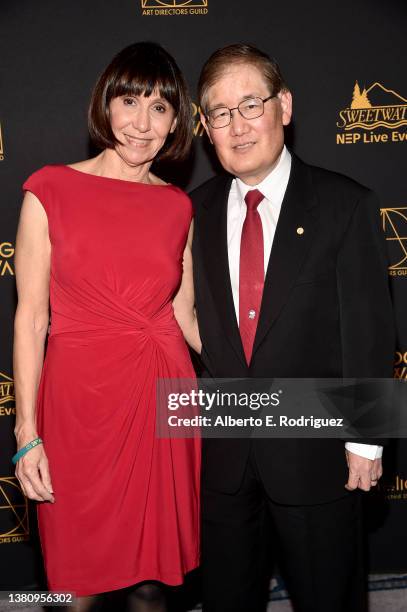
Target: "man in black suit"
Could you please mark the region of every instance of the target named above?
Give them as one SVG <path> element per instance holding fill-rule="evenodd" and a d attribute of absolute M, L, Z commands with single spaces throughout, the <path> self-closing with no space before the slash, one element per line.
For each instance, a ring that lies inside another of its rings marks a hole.
<path fill-rule="evenodd" d="M 284 128 L 291 120 L 291 97 L 276 63 L 257 48 L 239 44 L 216 51 L 202 69 L 199 88 L 202 122 L 226 173 L 206 182 L 192 193 L 195 215 L 193 249 L 196 310 L 203 345 L 202 358 L 206 376 L 218 378 L 294 378 L 391 377 L 394 348 L 394 329 L 388 285 L 386 259 L 377 200 L 372 192 L 349 178 L 304 163 L 284 147 Z M 267 521 L 276 539 L 268 538 L 269 549 L 278 541 L 285 578 L 296 610 L 303 612 L 360 612 L 363 608 L 363 582 L 360 516 L 360 490 L 368 491 L 381 476 L 381 448 L 376 441 L 344 441 L 337 439 L 210 439 L 204 440 L 202 481 L 204 612 L 254 612 L 262 609 L 261 584 L 263 577 L 262 545 Z"/>

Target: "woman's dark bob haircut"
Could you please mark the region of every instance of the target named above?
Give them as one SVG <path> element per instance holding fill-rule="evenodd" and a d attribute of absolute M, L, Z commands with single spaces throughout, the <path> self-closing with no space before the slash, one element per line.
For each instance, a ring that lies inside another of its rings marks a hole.
<path fill-rule="evenodd" d="M 151 42 L 140 42 L 128 46 L 116 55 L 98 80 L 93 91 L 88 114 L 88 124 L 90 136 L 95 144 L 100 148 L 114 148 L 119 142 L 113 133 L 111 126 L 109 105 L 113 98 L 125 95 L 137 96 L 142 95 L 149 97 L 154 89 L 158 90 L 160 96 L 170 103 L 174 110 L 177 118 L 177 123 L 173 134 L 169 134 L 166 142 L 157 157 L 161 160 L 179 160 L 185 158 L 189 151 L 193 136 L 192 121 L 192 105 L 186 84 L 181 72 L 172 56 L 158 44 Z"/>

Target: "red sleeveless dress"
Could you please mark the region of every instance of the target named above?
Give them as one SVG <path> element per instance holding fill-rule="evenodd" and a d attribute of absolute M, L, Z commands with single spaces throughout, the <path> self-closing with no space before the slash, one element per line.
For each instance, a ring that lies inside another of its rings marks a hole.
<path fill-rule="evenodd" d="M 184 574 L 199 564 L 199 492 L 200 444 L 198 439 L 161 439 L 155 436 L 155 387 L 157 378 L 192 378 L 194 373 L 182 334 L 173 314 L 172 299 L 179 285 L 182 272 L 182 257 L 192 216 L 191 201 L 181 190 L 171 185 L 150 185 L 90 175 L 66 166 L 46 166 L 32 175 L 22 187 L 37 196 L 46 211 L 52 248 L 50 288 L 51 327 L 38 395 L 37 424 L 49 462 L 56 503 L 38 503 L 39 532 L 50 590 L 71 590 L 82 596 L 118 589 L 146 580 L 156 580 L 171 585 L 181 584 Z"/>

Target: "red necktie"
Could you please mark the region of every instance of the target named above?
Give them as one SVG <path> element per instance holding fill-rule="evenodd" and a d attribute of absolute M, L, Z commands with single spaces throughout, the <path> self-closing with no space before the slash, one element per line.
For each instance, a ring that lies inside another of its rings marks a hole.
<path fill-rule="evenodd" d="M 243 225 L 240 248 L 239 300 L 239 325 L 242 342 L 247 362 L 250 363 L 260 310 L 264 283 L 264 255 L 262 223 L 257 208 L 264 196 L 256 189 L 248 192 L 245 197 L 247 208 L 246 218 Z"/>

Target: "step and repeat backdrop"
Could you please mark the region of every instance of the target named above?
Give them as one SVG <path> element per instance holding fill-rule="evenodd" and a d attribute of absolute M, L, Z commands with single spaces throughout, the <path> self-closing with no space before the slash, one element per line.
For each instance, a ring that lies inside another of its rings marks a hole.
<path fill-rule="evenodd" d="M 275 2 L 268 0 L 61 0 L 3 0 L 0 9 L 0 456 L 0 581 L 2 588 L 39 585 L 44 578 L 36 528 L 35 506 L 25 500 L 14 476 L 11 457 L 15 450 L 13 431 L 15 410 L 12 363 L 13 318 L 16 302 L 14 263 L 15 234 L 22 197 L 21 185 L 28 175 L 45 164 L 75 162 L 95 154 L 87 134 L 86 115 L 91 89 L 98 75 L 116 52 L 133 41 L 150 40 L 160 42 L 176 57 L 193 93 L 195 118 L 193 155 L 183 166 L 162 169 L 163 176 L 189 190 L 218 171 L 200 122 L 195 89 L 201 65 L 214 49 L 233 42 L 248 42 L 259 46 L 278 60 L 294 98 L 294 121 L 287 131 L 287 144 L 305 161 L 347 174 L 375 190 L 381 199 L 381 217 L 389 252 L 389 278 L 393 293 L 398 332 L 398 345 L 394 368 L 395 377 L 407 379 L 407 195 L 405 163 L 407 148 L 407 83 L 404 65 L 407 10 L 403 1 L 353 0 Z M 407 441 L 400 440 L 385 451 L 385 475 L 378 491 L 366 497 L 366 526 L 370 571 L 407 571 Z"/>

